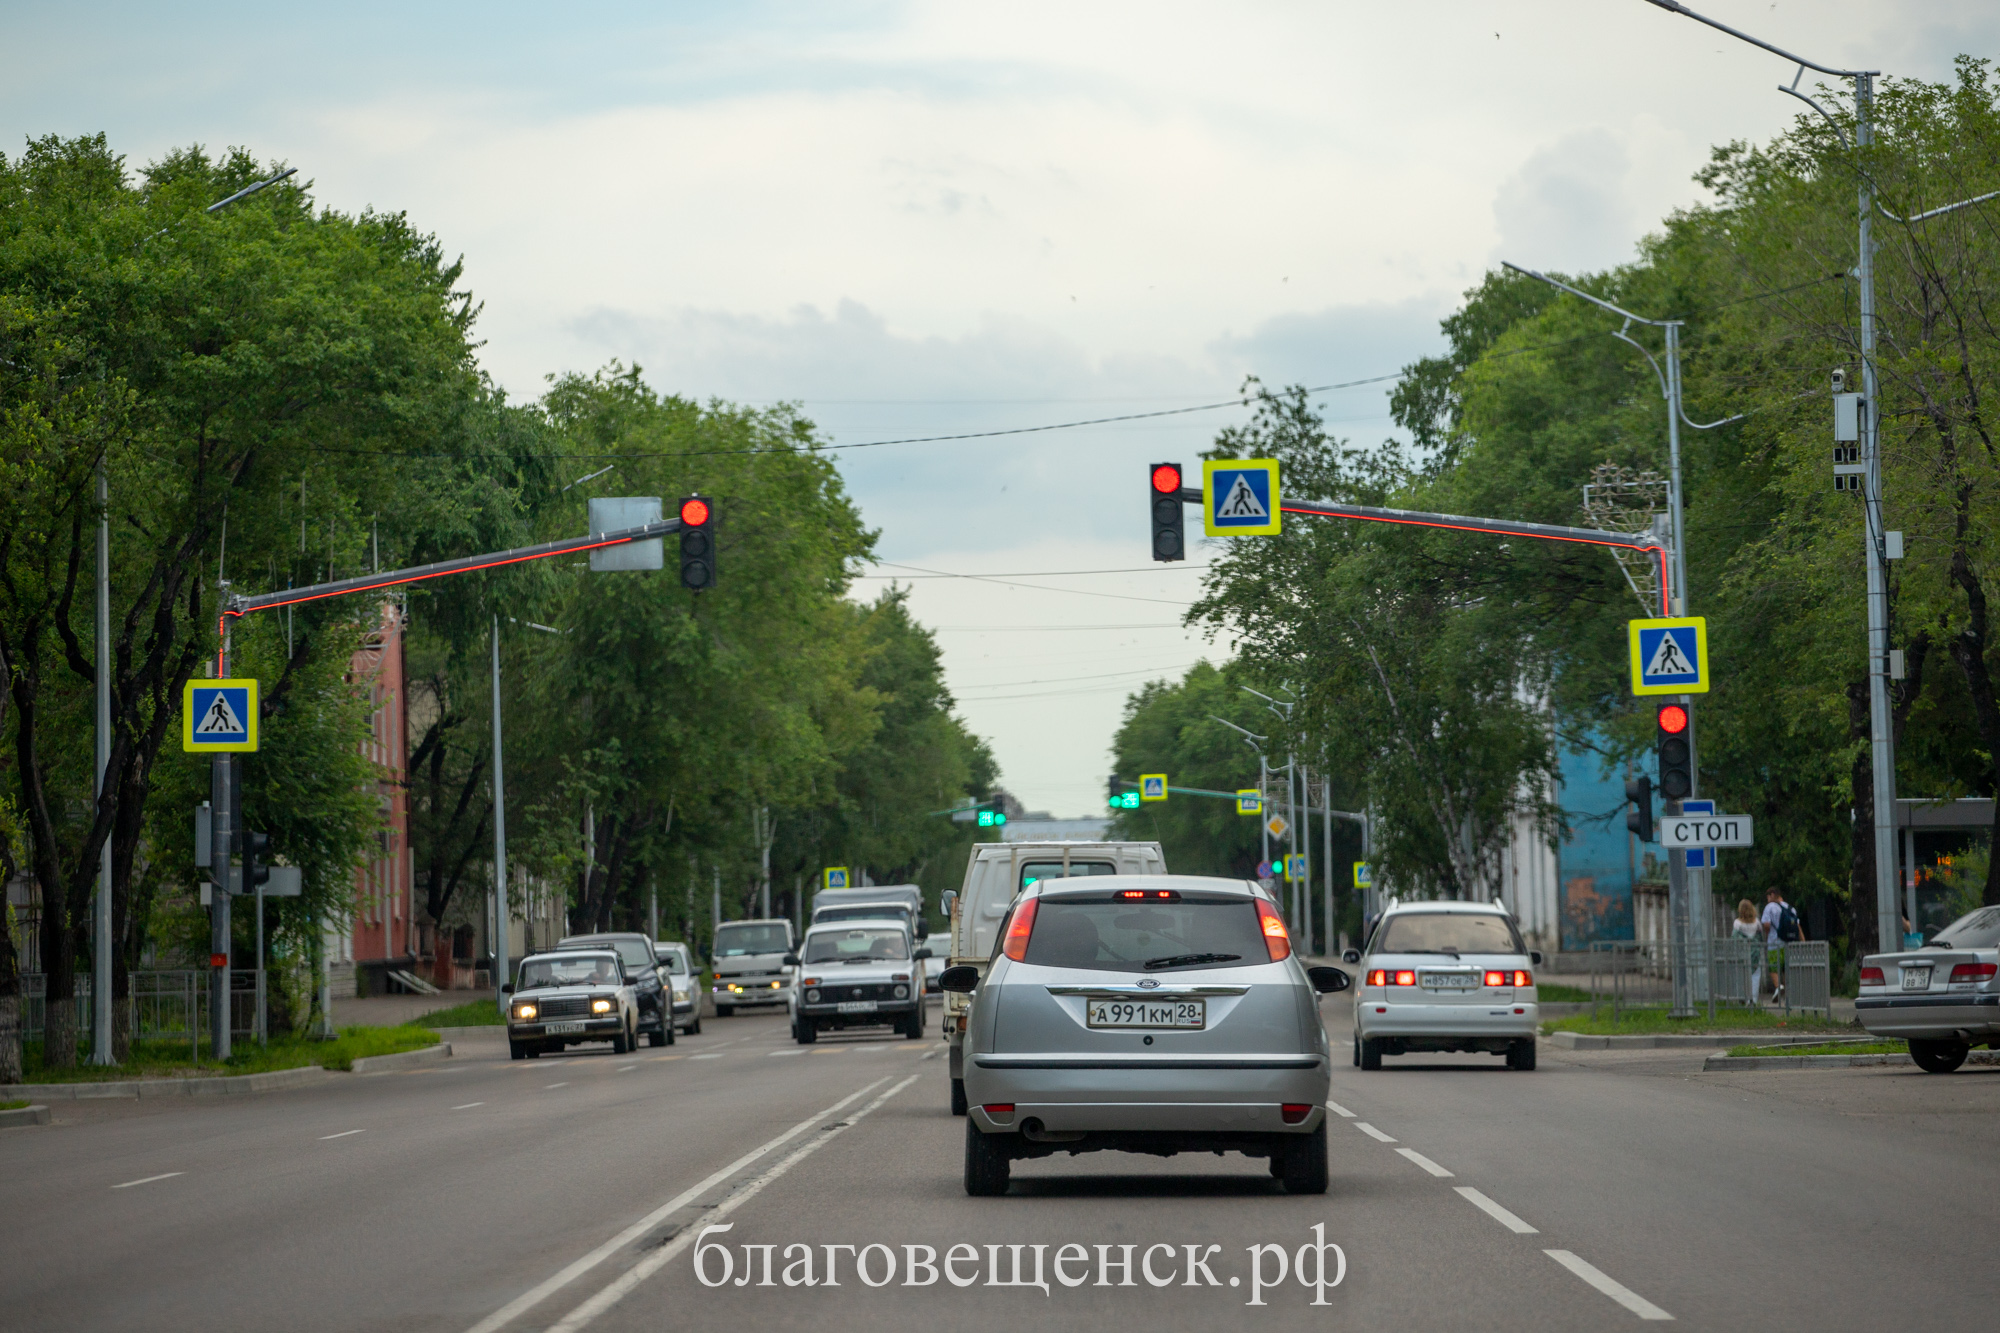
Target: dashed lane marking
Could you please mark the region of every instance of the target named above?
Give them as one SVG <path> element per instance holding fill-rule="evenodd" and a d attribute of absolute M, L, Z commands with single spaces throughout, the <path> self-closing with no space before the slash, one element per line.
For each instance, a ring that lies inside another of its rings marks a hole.
<path fill-rule="evenodd" d="M 778 1057 L 791 1056 L 805 1054 L 802 1049 L 794 1049 L 786 1050 L 782 1049 L 768 1052 L 767 1055 L 771 1057 Z"/>
<path fill-rule="evenodd" d="M 570 1085 L 566 1081 L 559 1082 L 545 1085 L 545 1089 L 554 1089 Z"/>
<path fill-rule="evenodd" d="M 1355 1121 L 1355 1127 L 1381 1143 L 1395 1143 L 1397 1140 L 1379 1130 L 1367 1122 Z"/>
<path fill-rule="evenodd" d="M 365 1129 L 355 1129 L 329 1135 L 320 1136 L 321 1141 L 343 1138 L 365 1132 Z"/>
<path fill-rule="evenodd" d="M 451 1110 L 457 1110 L 470 1109 L 484 1105 L 484 1101 L 477 1101 L 452 1107 Z"/>
<path fill-rule="evenodd" d="M 114 1185 L 109 1188 L 123 1189 L 181 1176 L 186 1172 L 175 1171 L 147 1177 Z"/>
<path fill-rule="evenodd" d="M 1397 1153 L 1425 1170 L 1434 1177 L 1449 1178 L 1455 1174 L 1422 1154 L 1408 1148 L 1397 1148 Z"/>
<path fill-rule="evenodd" d="M 1332 1101 L 1328 1101 L 1325 1106 L 1342 1118 L 1351 1119 L 1355 1118 L 1355 1113 Z"/>
<path fill-rule="evenodd" d="M 706 1054 L 696 1055 L 688 1058 L 695 1060 L 709 1060 L 721 1058 L 727 1053 L 718 1052 Z"/>
<path fill-rule="evenodd" d="M 1455 1191 L 1493 1218 L 1517 1234 L 1538 1234 L 1537 1228 L 1532 1226 L 1475 1188 L 1467 1186 L 1455 1187 Z"/>
<path fill-rule="evenodd" d="M 1548 1249 L 1543 1252 L 1584 1281 L 1644 1320 L 1671 1321 L 1674 1317 L 1660 1307 L 1644 1299 L 1570 1251 L 1557 1249 Z"/>
<path fill-rule="evenodd" d="M 636 1064 L 619 1067 L 615 1072 L 628 1072 L 637 1068 Z"/>

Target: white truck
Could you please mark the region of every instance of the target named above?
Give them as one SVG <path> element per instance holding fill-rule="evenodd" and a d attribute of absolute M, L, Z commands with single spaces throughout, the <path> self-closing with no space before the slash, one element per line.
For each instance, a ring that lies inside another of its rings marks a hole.
<path fill-rule="evenodd" d="M 792 972 L 784 960 L 796 948 L 794 925 L 787 919 L 752 919 L 724 922 L 719 925 L 710 952 L 712 997 L 717 1018 L 730 1017 L 738 1007 L 790 1006 Z"/>
<path fill-rule="evenodd" d="M 937 971 L 948 965 L 972 965 L 983 975 L 994 951 L 998 928 L 1022 888 L 1041 879 L 1102 875 L 1164 875 L 1167 871 L 1162 850 L 1158 842 L 1047 841 L 974 845 L 960 892 L 946 895 L 951 943 L 950 958 L 932 963 Z M 967 1108 L 963 1080 L 963 1043 L 972 1002 L 970 994 L 945 992 L 942 1028 L 948 1045 L 952 1114 L 963 1116 Z"/>

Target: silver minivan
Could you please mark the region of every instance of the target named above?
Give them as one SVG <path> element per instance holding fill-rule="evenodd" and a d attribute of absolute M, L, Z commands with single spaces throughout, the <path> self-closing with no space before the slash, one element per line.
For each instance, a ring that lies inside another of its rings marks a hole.
<path fill-rule="evenodd" d="M 1541 963 L 1541 953 L 1527 949 L 1510 914 L 1497 904 L 1448 901 L 1391 901 L 1363 951 L 1348 950 L 1342 961 L 1361 966 L 1354 1004 L 1353 1064 L 1366 1071 L 1380 1070 L 1383 1057 L 1422 1052 L 1467 1051 L 1505 1055 L 1509 1069 L 1535 1070 L 1538 999 L 1533 968 Z"/>
<path fill-rule="evenodd" d="M 940 979 L 948 993 L 976 988 L 964 1053 L 964 1089 L 969 1105 L 963 1182 L 969 1195 L 1004 1193 L 1012 1160 L 1103 1150 L 1156 1154 L 1233 1151 L 1269 1160 L 1269 1171 L 1291 1193 L 1324 1193 L 1329 1178 L 1325 1121 L 1330 1072 L 1329 1045 L 1316 994 L 1344 990 L 1350 982 L 1340 968 L 1303 966 L 1293 955 L 1281 911 L 1265 890 L 1245 881 L 1186 876 L 1111 876 L 1087 879 L 1042 879 L 1022 892 L 1002 925 L 1000 945 L 983 980 L 970 966 L 952 966 Z"/>

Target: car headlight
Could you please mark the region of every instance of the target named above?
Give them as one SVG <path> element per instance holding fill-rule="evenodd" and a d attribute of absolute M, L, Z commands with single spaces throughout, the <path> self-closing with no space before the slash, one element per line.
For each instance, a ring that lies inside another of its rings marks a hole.
<path fill-rule="evenodd" d="M 533 1004 L 524 1004 L 514 1007 L 514 1017 L 518 1020 L 531 1020 L 535 1018 L 538 1011 L 537 1006 Z"/>
<path fill-rule="evenodd" d="M 675 988 L 673 992 L 674 999 L 677 1001 L 684 1000 L 688 997 L 689 992 L 685 989 Z"/>
<path fill-rule="evenodd" d="M 771 989 L 782 989 L 782 981 L 773 981 L 769 984 Z"/>
<path fill-rule="evenodd" d="M 616 1006 L 613 1000 L 600 998 L 592 1001 L 591 1008 L 593 1013 L 602 1014 L 611 1012 Z"/>
<path fill-rule="evenodd" d="M 908 997 L 909 992 L 909 987 L 903 984 L 899 984 L 894 987 L 894 997 L 899 999 Z"/>
<path fill-rule="evenodd" d="M 819 1002 L 821 995 L 820 991 L 815 988 L 807 991 L 805 997 L 808 1002 L 813 1003 Z"/>

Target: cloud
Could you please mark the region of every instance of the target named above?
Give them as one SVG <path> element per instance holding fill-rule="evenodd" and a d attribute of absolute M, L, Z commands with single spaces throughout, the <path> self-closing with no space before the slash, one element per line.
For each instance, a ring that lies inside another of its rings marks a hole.
<path fill-rule="evenodd" d="M 1623 140 L 1600 128 L 1569 135 L 1534 154 L 1497 188 L 1492 207 L 1500 241 L 1494 255 L 1526 266 L 1574 273 L 1610 267 L 1632 259 L 1636 240 L 1653 220 L 1636 215 L 1628 186 L 1632 159 Z"/>

